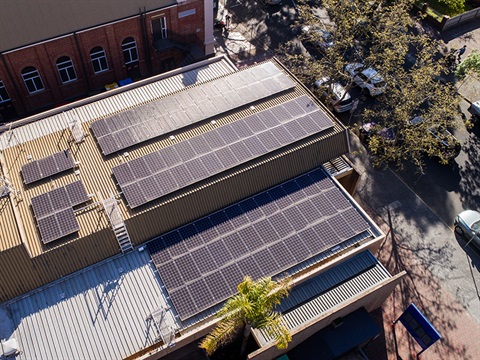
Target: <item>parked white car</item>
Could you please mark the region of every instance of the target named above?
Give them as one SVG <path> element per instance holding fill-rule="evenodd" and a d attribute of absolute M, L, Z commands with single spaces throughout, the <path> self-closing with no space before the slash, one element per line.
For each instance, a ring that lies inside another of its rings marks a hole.
<path fill-rule="evenodd" d="M 350 75 L 358 86 L 362 88 L 366 88 L 371 96 L 377 96 L 384 93 L 386 89 L 387 84 L 381 75 L 377 71 L 372 68 L 365 68 L 363 64 L 359 63 L 351 63 L 346 66 L 345 69 Z"/>
<path fill-rule="evenodd" d="M 329 77 L 325 77 L 321 79 L 316 81 L 314 85 L 316 89 L 317 88 L 321 89 L 322 93 L 322 100 L 329 98 L 328 100 L 332 106 L 334 111 L 339 113 L 348 111 L 352 109 L 353 104 L 351 96 L 341 84 L 337 82 L 332 82 Z"/>
<path fill-rule="evenodd" d="M 471 243 L 480 249 L 480 213 L 476 211 L 471 210 L 467 210 L 457 215 L 454 221 L 455 230 L 459 235 L 464 236 L 467 243 Z"/>

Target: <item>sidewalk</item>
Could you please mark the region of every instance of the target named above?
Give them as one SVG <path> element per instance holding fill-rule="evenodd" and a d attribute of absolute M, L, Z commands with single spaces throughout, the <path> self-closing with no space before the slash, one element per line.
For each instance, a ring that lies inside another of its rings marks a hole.
<path fill-rule="evenodd" d="M 352 154 L 350 158 L 362 175 L 355 198 L 377 223 L 387 235 L 376 256 L 393 275 L 404 269 L 408 272 L 401 284 L 374 315 L 383 327 L 384 333 L 368 347 L 365 352 L 371 360 L 415 359 L 415 356 L 421 349 L 399 323 L 393 330 L 391 325 L 412 302 L 423 312 L 444 338 L 422 354 L 421 358 L 426 360 L 447 359 L 478 359 L 480 352 L 480 315 L 476 312 L 480 307 L 480 296 L 475 286 L 462 284 L 467 287 L 465 295 L 452 293 L 452 283 L 465 281 L 463 276 L 450 260 L 466 256 L 457 244 L 452 244 L 455 238 L 453 231 L 440 220 L 394 173 L 387 170 L 377 170 L 372 168 L 364 149 L 357 137 L 352 137 Z M 472 264 L 472 271 L 478 273 L 479 262 Z M 463 296 L 465 301 L 457 300 Z"/>

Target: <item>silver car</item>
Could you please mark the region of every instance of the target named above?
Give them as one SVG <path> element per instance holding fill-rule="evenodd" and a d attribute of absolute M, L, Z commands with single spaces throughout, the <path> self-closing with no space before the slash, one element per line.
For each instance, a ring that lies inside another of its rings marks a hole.
<path fill-rule="evenodd" d="M 387 84 L 381 75 L 377 71 L 372 68 L 365 68 L 363 64 L 359 63 L 353 63 L 346 65 L 345 69 L 352 78 L 355 83 L 361 88 L 366 88 L 371 96 L 377 96 L 382 94 L 386 91 Z"/>
<path fill-rule="evenodd" d="M 470 210 L 466 210 L 455 217 L 454 224 L 456 233 L 462 236 L 466 239 L 467 243 L 471 243 L 480 249 L 480 213 L 476 211 Z"/>

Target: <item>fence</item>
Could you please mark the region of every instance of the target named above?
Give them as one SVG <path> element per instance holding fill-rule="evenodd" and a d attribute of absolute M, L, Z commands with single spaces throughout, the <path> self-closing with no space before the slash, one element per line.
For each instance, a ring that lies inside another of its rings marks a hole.
<path fill-rule="evenodd" d="M 445 31 L 460 25 L 468 23 L 480 18 L 480 7 L 466 12 L 462 14 L 455 16 L 451 18 L 447 15 L 438 14 L 442 17 L 441 21 L 439 21 L 434 17 L 428 14 L 427 9 L 429 7 L 427 3 L 424 3 L 422 7 L 418 9 L 426 15 L 426 19 L 433 24 L 442 31 Z M 434 12 L 439 13 L 430 7 L 430 11 Z"/>

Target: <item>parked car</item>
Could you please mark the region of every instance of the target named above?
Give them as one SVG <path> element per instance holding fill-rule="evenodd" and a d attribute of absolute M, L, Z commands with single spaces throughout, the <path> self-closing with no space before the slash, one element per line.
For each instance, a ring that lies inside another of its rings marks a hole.
<path fill-rule="evenodd" d="M 359 63 L 351 63 L 346 66 L 345 69 L 349 74 L 357 85 L 362 88 L 366 88 L 371 96 L 377 96 L 384 93 L 386 89 L 387 84 L 381 75 L 377 71 L 372 68 L 365 68 L 363 64 Z"/>
<path fill-rule="evenodd" d="M 480 101 L 475 101 L 477 102 L 473 102 L 468 109 L 472 116 L 472 120 L 475 122 L 479 122 L 480 120 Z"/>
<path fill-rule="evenodd" d="M 329 77 L 325 77 L 321 79 L 316 81 L 314 85 L 316 89 L 317 88 L 321 90 L 322 100 L 326 100 L 329 101 L 334 111 L 339 113 L 348 111 L 352 109 L 353 104 L 351 96 L 341 84 L 337 82 L 331 81 Z"/>
<path fill-rule="evenodd" d="M 464 237 L 467 243 L 471 243 L 480 249 L 480 213 L 476 211 L 470 210 L 466 210 L 455 217 L 454 224 L 456 233 Z"/>
<path fill-rule="evenodd" d="M 438 125 L 434 125 L 427 129 L 427 134 L 435 139 L 442 153 L 443 158 L 450 161 L 457 157 L 461 150 L 461 143 L 452 133 L 442 126 Z M 409 124 L 415 126 L 420 124 L 424 122 L 424 118 L 420 116 L 415 117 L 409 121 Z"/>
<path fill-rule="evenodd" d="M 370 138 L 375 134 L 381 137 L 383 140 L 388 142 L 396 140 L 395 130 L 385 127 L 380 127 L 377 123 L 373 122 L 364 123 L 360 129 L 360 137 L 364 142 L 367 146 Z"/>
<path fill-rule="evenodd" d="M 314 26 L 306 25 L 301 27 L 302 40 L 305 44 L 310 45 L 314 47 L 318 50 L 323 52 L 334 45 L 333 35 L 324 29 L 323 29 L 318 26 Z"/>

